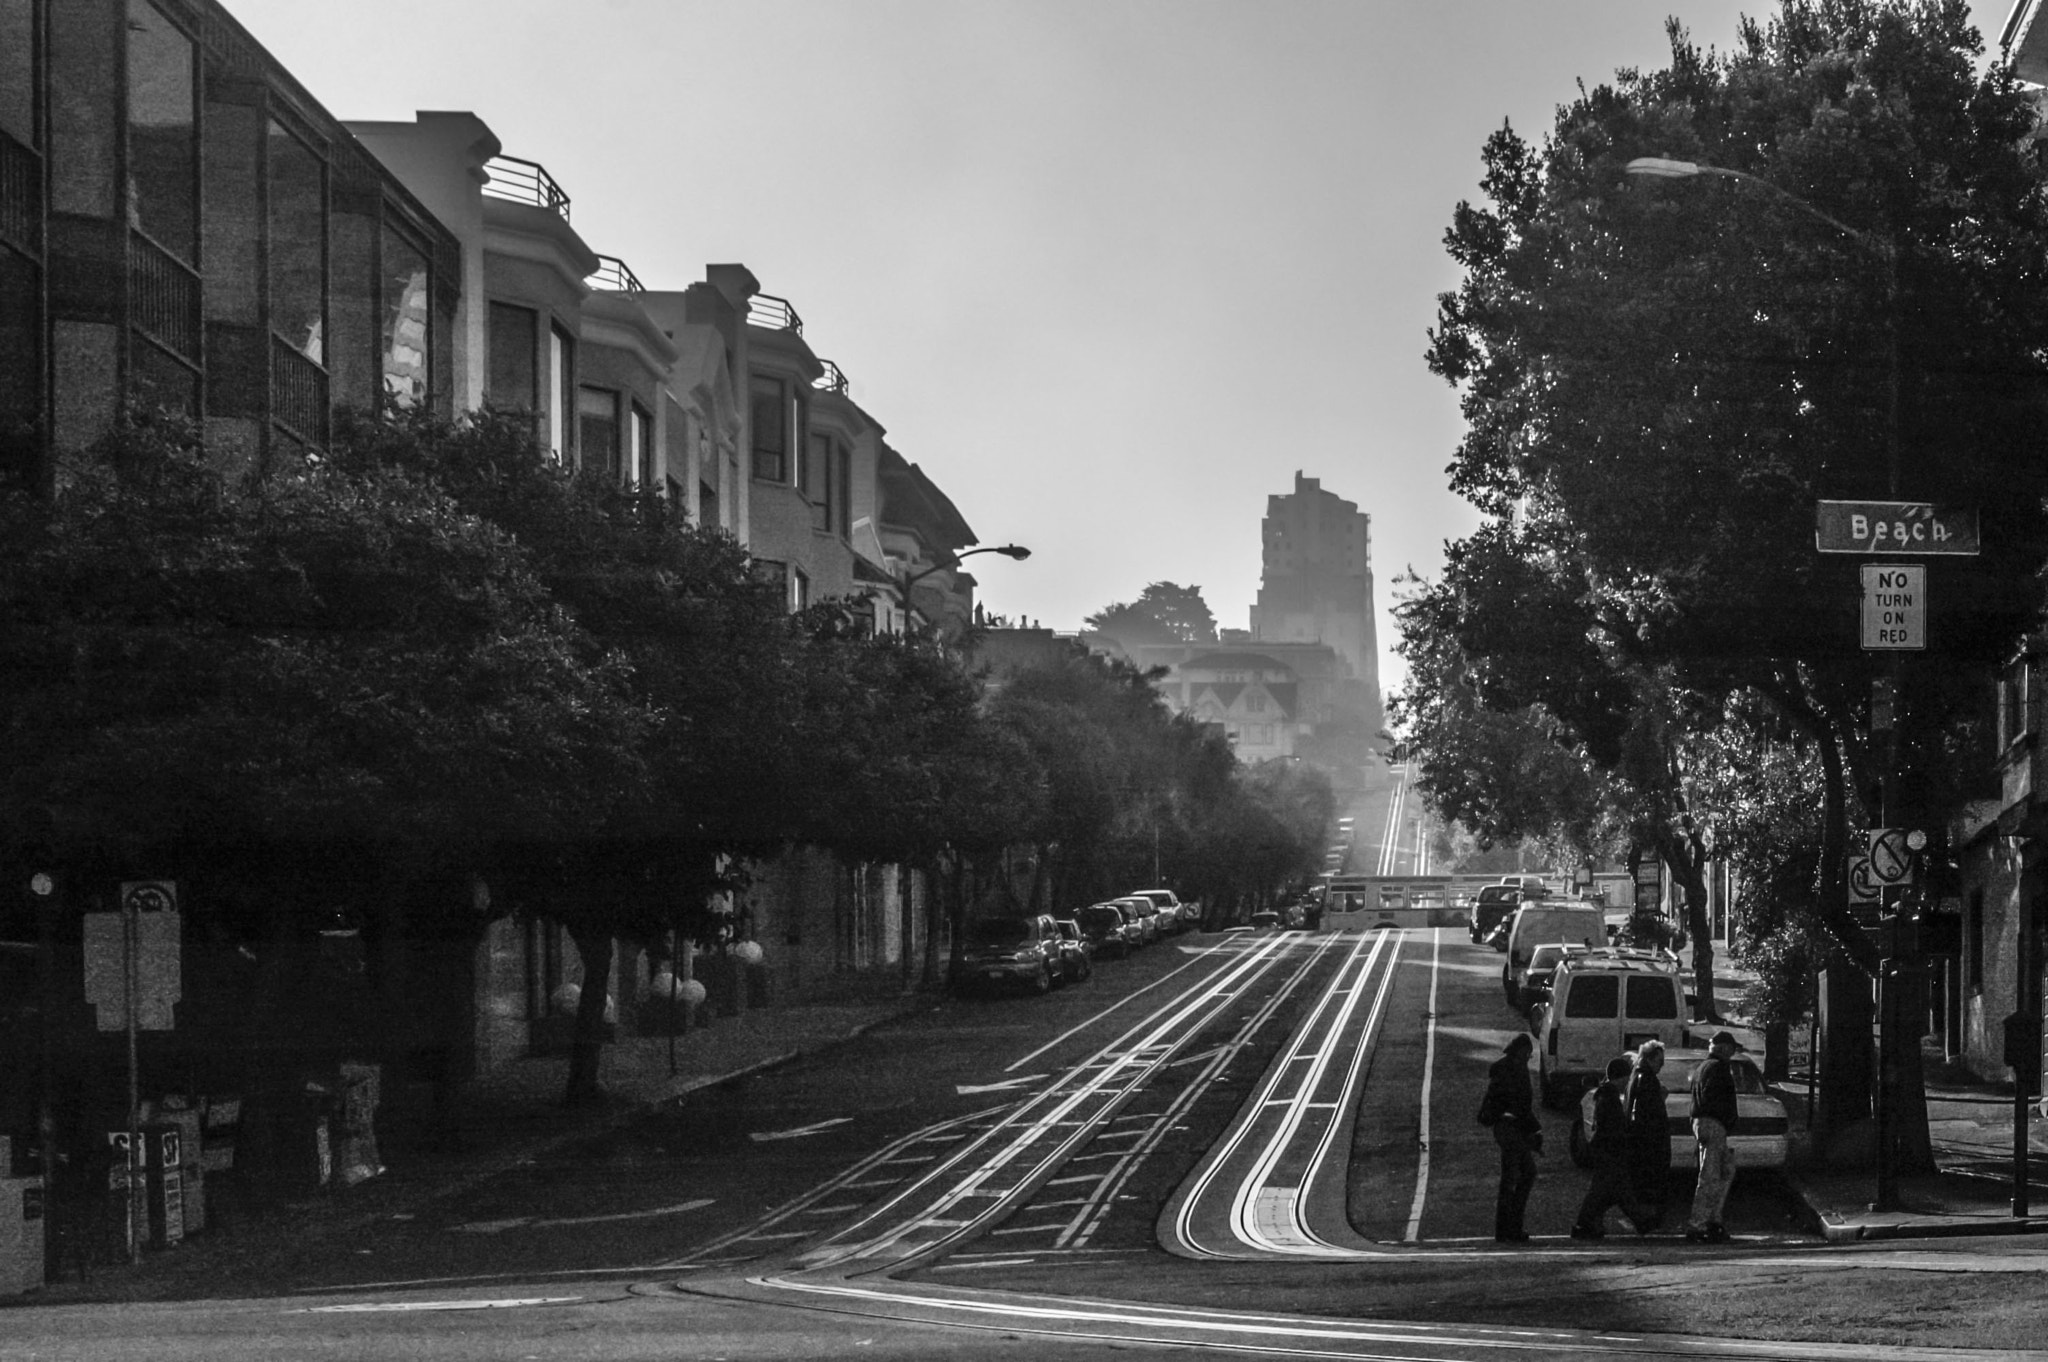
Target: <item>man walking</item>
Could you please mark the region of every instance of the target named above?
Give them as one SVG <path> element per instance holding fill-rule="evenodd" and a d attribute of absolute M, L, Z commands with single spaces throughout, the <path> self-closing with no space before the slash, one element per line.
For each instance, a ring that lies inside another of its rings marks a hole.
<path fill-rule="evenodd" d="M 1712 1243 L 1726 1242 L 1729 1236 L 1722 1222 L 1725 1204 L 1735 1174 L 1728 1139 L 1736 1123 L 1738 1111 L 1736 1089 L 1729 1059 L 1745 1049 L 1729 1031 L 1716 1032 L 1710 1043 L 1708 1059 L 1698 1066 L 1691 1081 L 1692 1125 L 1697 1147 L 1697 1181 L 1692 1210 L 1685 1233 L 1688 1241 Z"/>
<path fill-rule="evenodd" d="M 1541 1127 L 1535 1113 L 1527 1060 L 1535 1047 L 1529 1034 L 1519 1033 L 1508 1043 L 1501 1058 L 1490 1065 L 1487 1091 L 1482 1102 L 1481 1123 L 1490 1126 L 1501 1154 L 1500 1177 L 1496 1208 L 1495 1239 L 1501 1243 L 1522 1243 L 1530 1239 L 1524 1228 L 1524 1214 L 1537 1174 L 1535 1155 L 1541 1148 Z"/>
<path fill-rule="evenodd" d="M 1627 1112 L 1622 1094 L 1633 1067 L 1631 1056 L 1624 1054 L 1609 1060 L 1604 1079 L 1595 1090 L 1593 1121 L 1587 1136 L 1595 1172 L 1570 1233 L 1573 1239 L 1594 1240 L 1605 1238 L 1605 1218 L 1608 1210 L 1619 1205 L 1639 1236 L 1655 1229 L 1659 1219 L 1656 1208 L 1638 1200 L 1634 1184 L 1634 1169 L 1631 1164 Z"/>

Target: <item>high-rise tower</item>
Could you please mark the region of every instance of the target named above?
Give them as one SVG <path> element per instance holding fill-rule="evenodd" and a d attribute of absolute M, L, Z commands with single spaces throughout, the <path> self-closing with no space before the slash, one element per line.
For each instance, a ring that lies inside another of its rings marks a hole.
<path fill-rule="evenodd" d="M 1321 488 L 1320 481 L 1296 472 L 1292 494 L 1270 496 L 1262 527 L 1263 561 L 1261 586 L 1250 616 L 1252 637 L 1259 642 L 1322 642 L 1347 660 L 1364 689 L 1369 733 L 1377 733 L 1384 722 L 1377 668 L 1377 648 L 1370 549 L 1370 519 L 1357 505 Z"/>

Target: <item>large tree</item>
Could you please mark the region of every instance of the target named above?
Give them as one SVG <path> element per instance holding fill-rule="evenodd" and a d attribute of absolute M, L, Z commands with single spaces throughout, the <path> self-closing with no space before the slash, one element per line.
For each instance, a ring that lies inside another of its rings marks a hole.
<path fill-rule="evenodd" d="M 1132 643 L 1216 642 L 1217 634 L 1214 618 L 1198 586 L 1161 581 L 1148 584 L 1135 602 L 1115 602 L 1085 619 L 1088 626 Z"/>
<path fill-rule="evenodd" d="M 1714 713 L 1739 690 L 1762 696 L 1815 747 L 1827 811 L 1817 905 L 1838 946 L 1830 1014 L 1841 1019 L 1824 1060 L 1822 1124 L 1839 1129 L 1868 1111 L 1868 987 L 1843 966 L 1874 967 L 1876 955 L 1842 910 L 1839 869 L 1851 824 L 1877 822 L 1882 752 L 1866 738 L 1874 663 L 1857 649 L 1855 562 L 1813 552 L 1814 505 L 1819 498 L 1903 498 L 1975 506 L 1983 519 L 1983 557 L 1936 564 L 1930 575 L 1935 649 L 1908 669 L 1899 719 L 1906 760 L 1928 760 L 1958 722 L 1959 674 L 2000 656 L 2036 616 L 2048 467 L 2028 455 L 2048 337 L 2048 221 L 2030 146 L 2032 106 L 2003 63 L 1977 74 L 1981 45 L 1963 1 L 1787 0 L 1769 22 L 1744 21 L 1729 52 L 1703 51 L 1674 26 L 1667 69 L 1623 72 L 1564 106 L 1540 148 L 1504 128 L 1484 148 L 1486 206 L 1460 205 L 1446 241 L 1466 277 L 1442 302 L 1428 363 L 1461 390 L 1467 428 L 1450 477 L 1582 609 L 1599 657 L 1584 676 L 1619 678 L 1635 696 L 1650 677 L 1687 709 Z M 1630 184 L 1623 167 L 1640 156 L 1705 164 L 1719 171 L 1653 190 Z M 1641 706 L 1602 703 L 1598 726 L 1626 735 Z M 1927 823 L 1943 811 L 1923 805 L 1892 816 Z"/>

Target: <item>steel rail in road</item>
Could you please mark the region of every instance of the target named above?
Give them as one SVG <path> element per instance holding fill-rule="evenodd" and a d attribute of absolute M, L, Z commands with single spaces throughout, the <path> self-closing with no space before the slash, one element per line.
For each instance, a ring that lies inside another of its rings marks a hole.
<path fill-rule="evenodd" d="M 1402 933 L 1382 932 L 1356 938 L 1351 953 L 1229 1130 L 1163 1208 L 1157 1226 L 1162 1246 L 1182 1256 L 1201 1259 L 1292 1258 L 1351 1258 L 1382 1255 L 1351 1229 L 1344 1214 L 1353 1115 L 1399 959 Z"/>
<path fill-rule="evenodd" d="M 1377 873 L 1383 877 L 1395 875 L 1398 862 L 1398 845 L 1407 795 L 1407 766 L 1391 768 L 1395 777 L 1395 784 L 1389 796 L 1388 814 L 1382 835 Z"/>
<path fill-rule="evenodd" d="M 1223 969 L 1183 991 L 1019 1105 L 914 1182 L 796 1260 L 812 1268 L 852 1266 L 867 1272 L 926 1262 L 993 1226 L 1042 1186 L 1242 991 L 1294 951 L 1282 949 L 1302 938 L 1274 935 L 1245 950 Z M 1305 973 L 1323 953 L 1320 945 L 1296 964 Z"/>

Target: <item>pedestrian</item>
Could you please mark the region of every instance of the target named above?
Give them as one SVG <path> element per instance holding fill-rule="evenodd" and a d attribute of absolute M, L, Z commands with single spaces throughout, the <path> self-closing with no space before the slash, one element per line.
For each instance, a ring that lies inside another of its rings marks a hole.
<path fill-rule="evenodd" d="M 1638 1048 L 1624 1094 L 1627 1128 L 1627 1165 L 1636 1198 L 1647 1216 L 1645 1234 L 1660 1225 L 1667 1209 L 1671 1143 L 1665 1091 L 1659 1075 L 1666 1059 L 1663 1043 L 1651 1038 Z"/>
<path fill-rule="evenodd" d="M 1697 1068 L 1691 1081 L 1692 1127 L 1696 1143 L 1697 1179 L 1691 1214 L 1684 1235 L 1691 1242 L 1725 1243 L 1729 1237 L 1722 1222 L 1725 1205 L 1735 1173 L 1728 1138 L 1739 1115 L 1731 1058 L 1746 1049 L 1726 1030 L 1715 1033 L 1709 1045 L 1709 1057 Z"/>
<path fill-rule="evenodd" d="M 1596 1240 L 1604 1238 L 1607 1210 L 1619 1206 L 1638 1235 L 1648 1233 L 1658 1222 L 1654 1210 L 1639 1199 L 1629 1160 L 1627 1112 L 1624 1100 L 1625 1088 L 1635 1065 L 1629 1053 L 1610 1059 L 1603 1081 L 1595 1089 L 1593 1120 L 1586 1136 L 1595 1172 L 1570 1233 L 1573 1239 Z"/>
<path fill-rule="evenodd" d="M 1479 1114 L 1480 1123 L 1491 1127 L 1501 1157 L 1499 1186 L 1496 1205 L 1495 1240 L 1505 1243 L 1528 1242 L 1529 1236 L 1524 1229 L 1524 1213 L 1537 1175 L 1536 1155 L 1541 1149 L 1541 1125 L 1535 1114 L 1528 1064 L 1535 1043 L 1528 1034 L 1518 1034 L 1506 1045 L 1502 1057 L 1490 1065 L 1488 1085 Z"/>

